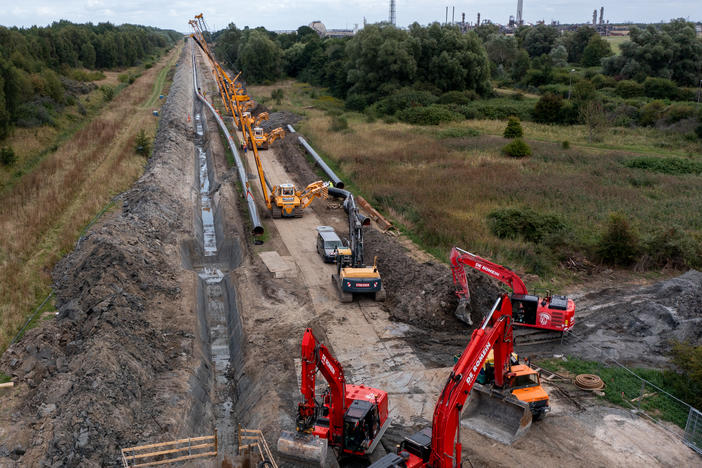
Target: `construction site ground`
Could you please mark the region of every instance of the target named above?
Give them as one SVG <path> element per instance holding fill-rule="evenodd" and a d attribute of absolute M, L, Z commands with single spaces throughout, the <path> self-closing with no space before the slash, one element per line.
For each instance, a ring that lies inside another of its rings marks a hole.
<path fill-rule="evenodd" d="M 336 266 L 323 263 L 315 248 L 316 226 L 331 225 L 345 238 L 347 231 L 346 216 L 338 200 L 315 200 L 300 219 L 271 219 L 263 205 L 250 150 L 247 155 L 250 182 L 266 229 L 265 243 L 254 246 L 235 170 L 227 167 L 224 147 L 213 119 L 193 98 L 191 43 L 184 50 L 162 115 L 153 155 L 143 177 L 121 197 L 122 208 L 104 217 L 54 271 L 58 317 L 31 330 L 0 358 L 0 370 L 14 378 L 15 388 L 0 390 L 0 466 L 119 466 L 119 448 L 210 434 L 216 429 L 223 443 L 217 467 L 233 456 L 236 426 L 260 428 L 273 448 L 281 430 L 293 430 L 299 393 L 298 385 L 300 342 L 305 328 L 310 326 L 343 365 L 348 381 L 388 391 L 392 424 L 379 450 L 392 450 L 401 437 L 430 424 L 434 404 L 453 365 L 453 356 L 464 350 L 472 330 L 451 315 L 456 304 L 450 270 L 405 239 L 370 229 L 366 236 L 366 260 L 376 257 L 389 297 L 384 304 L 362 297 L 349 304 L 340 304 L 330 278 Z M 700 457 L 665 430 L 625 409 L 608 406 L 590 394 L 569 388 L 561 391 L 547 383 L 553 410 L 513 446 L 505 446 L 466 429 L 461 431 L 465 459 L 473 466 L 700 466 Z M 699 320 L 702 280 L 695 271 L 669 285 L 654 285 L 581 293 L 585 342 L 614 349 L 625 362 L 655 364 L 642 355 L 659 351 L 672 332 L 682 334 Z M 260 155 L 271 184 L 294 181 L 299 187 L 319 178 L 290 135 Z M 219 252 L 214 259 L 203 258 L 196 147 L 201 143 L 207 150 Z M 483 277 L 471 274 L 473 321 L 497 299 L 500 289 Z M 221 377 L 214 358 L 213 300 L 226 295 L 220 321 L 229 364 Z M 286 259 L 295 274 L 274 275 L 260 256 L 271 251 Z M 542 356 L 586 352 L 557 342 L 527 352 Z M 198 52 L 200 83 L 209 96 L 218 99 L 214 81 Z M 221 270 L 224 286 L 213 294 L 201 272 Z M 637 316 L 636 298 L 643 294 L 661 307 L 647 306 L 643 319 Z M 199 114 L 206 135 L 198 136 L 194 119 Z M 615 308 L 619 314 L 616 321 L 606 321 Z M 631 333 L 628 323 L 642 323 Z M 625 339 L 617 348 L 617 332 Z M 357 460 L 341 464 L 365 466 Z"/>

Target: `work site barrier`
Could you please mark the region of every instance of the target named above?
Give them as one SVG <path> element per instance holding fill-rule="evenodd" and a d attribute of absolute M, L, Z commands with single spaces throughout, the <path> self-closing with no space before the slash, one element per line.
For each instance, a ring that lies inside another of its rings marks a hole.
<path fill-rule="evenodd" d="M 216 457 L 218 453 L 217 444 L 217 433 L 211 436 L 205 436 L 182 439 L 172 441 L 125 448 L 121 450 L 123 468 L 131 468 L 170 464 L 182 461 L 212 457 Z"/>
<path fill-rule="evenodd" d="M 273 457 L 269 446 L 261 430 L 253 429 L 247 429 L 239 426 L 238 435 L 238 455 L 252 454 L 256 451 L 261 460 L 261 462 L 273 468 L 279 468 Z"/>
<path fill-rule="evenodd" d="M 252 231 L 256 235 L 260 235 L 264 233 L 264 228 L 257 211 L 256 205 L 248 183 L 248 179 L 244 165 L 240 157 L 233 139 L 224 122 L 214 108 L 199 91 L 197 76 L 197 69 L 195 55 L 193 50 L 192 58 L 194 90 L 197 96 L 206 106 L 210 111 L 225 135 L 230 149 L 234 158 L 242 188 L 245 192 L 244 195 L 247 201 L 249 214 L 253 227 Z"/>
<path fill-rule="evenodd" d="M 626 407 L 655 423 L 676 439 L 680 440 L 697 452 L 702 454 L 702 413 L 696 409 L 652 382 L 640 376 L 633 370 L 620 363 L 605 350 L 585 341 L 583 337 L 572 331 L 565 335 L 564 342 L 569 343 L 578 342 L 588 346 L 596 352 L 596 361 L 604 368 L 616 367 L 625 371 L 624 376 L 617 378 L 622 387 L 626 388 L 616 397 L 614 402 Z M 606 386 L 608 384 L 607 379 L 603 379 Z"/>

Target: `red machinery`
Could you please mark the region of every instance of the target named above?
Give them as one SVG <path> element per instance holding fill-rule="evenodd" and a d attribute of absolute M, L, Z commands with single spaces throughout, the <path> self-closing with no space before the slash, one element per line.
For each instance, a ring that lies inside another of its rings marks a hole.
<path fill-rule="evenodd" d="M 456 293 L 459 298 L 459 305 L 456 312 L 456 316 L 471 317 L 465 312 L 470 300 L 470 295 L 464 266 L 469 266 L 498 280 L 510 287 L 513 292 L 510 298 L 514 309 L 513 321 L 516 326 L 529 327 L 537 329 L 561 332 L 568 331 L 573 328 L 575 305 L 573 301 L 565 296 L 551 295 L 542 298 L 528 294 L 526 287 L 523 282 L 516 273 L 500 265 L 496 264 L 464 250 L 454 247 L 451 252 L 450 259 L 454 282 L 458 288 Z"/>
<path fill-rule="evenodd" d="M 431 430 L 427 428 L 403 440 L 396 454 L 388 454 L 373 464 L 370 468 L 438 468 L 461 467 L 462 446 L 460 440 L 461 413 L 470 393 L 471 400 L 466 411 L 470 411 L 476 393 L 471 394 L 478 376 L 488 357 L 490 350 L 494 349 L 494 388 L 489 390 L 495 401 L 502 400 L 500 404 L 508 404 L 514 406 L 514 411 L 503 413 L 487 407 L 483 412 L 488 422 L 497 426 L 504 423 L 503 417 L 510 418 L 516 434 L 525 432 L 531 424 L 531 413 L 527 404 L 516 399 L 511 392 L 522 386 L 514 385 L 514 369 L 521 366 L 512 366 L 510 360 L 513 349 L 511 320 L 512 308 L 508 295 L 503 295 L 496 303 L 484 321 L 482 327 L 473 331 L 471 340 L 452 370 L 435 406 Z M 481 405 L 486 406 L 487 400 L 479 400 Z"/>
<path fill-rule="evenodd" d="M 361 385 L 346 384 L 343 369 L 324 344 L 318 342 L 311 329 L 307 328 L 302 341 L 301 390 L 303 401 L 298 405 L 297 434 L 283 432 L 278 442 L 278 451 L 295 458 L 316 461 L 324 456 L 318 448 L 317 439 L 325 440 L 331 446 L 335 448 L 339 456 L 344 454 L 363 456 L 373 452 L 391 422 L 388 416 L 388 397 L 385 391 Z M 328 389 L 323 393 L 321 403 L 315 400 L 315 384 L 317 369 L 321 372 L 328 384 Z"/>

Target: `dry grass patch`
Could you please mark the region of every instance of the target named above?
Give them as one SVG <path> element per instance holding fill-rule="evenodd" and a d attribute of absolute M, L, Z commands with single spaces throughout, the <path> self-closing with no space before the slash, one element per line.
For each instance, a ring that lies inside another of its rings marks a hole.
<path fill-rule="evenodd" d="M 29 312 L 49 292 L 51 281 L 50 272 L 57 260 L 72 248 L 81 230 L 109 201 L 113 196 L 125 190 L 142 174 L 145 160 L 134 152 L 134 139 L 139 129 L 145 129 L 148 135 L 155 135 L 157 121 L 148 110 L 140 109 L 141 104 L 151 95 L 157 75 L 180 51 L 182 45 L 173 50 L 156 65 L 148 70 L 107 105 L 99 115 L 38 164 L 31 173 L 27 174 L 8 192 L 3 195 L 0 205 L 0 283 L 4 286 L 0 292 L 0 349 L 4 349 L 17 331 Z"/>

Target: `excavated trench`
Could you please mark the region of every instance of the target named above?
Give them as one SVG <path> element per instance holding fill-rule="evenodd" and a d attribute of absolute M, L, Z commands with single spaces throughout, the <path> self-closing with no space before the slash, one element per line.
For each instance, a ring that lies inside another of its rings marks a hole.
<path fill-rule="evenodd" d="M 195 238 L 181 243 L 181 255 L 183 266 L 197 274 L 197 301 L 196 308 L 203 361 L 198 372 L 209 372 L 210 401 L 219 443 L 219 463 L 235 454 L 236 446 L 236 431 L 234 414 L 236 399 L 236 390 L 243 375 L 243 363 L 242 352 L 243 330 L 238 308 L 236 290 L 229 278 L 229 273 L 240 265 L 242 257 L 239 239 L 227 238 L 224 233 L 224 216 L 220 207 L 213 161 L 208 139 L 207 122 L 201 103 L 196 100 L 193 108 L 195 137 L 194 163 L 196 167 L 194 225 Z"/>

